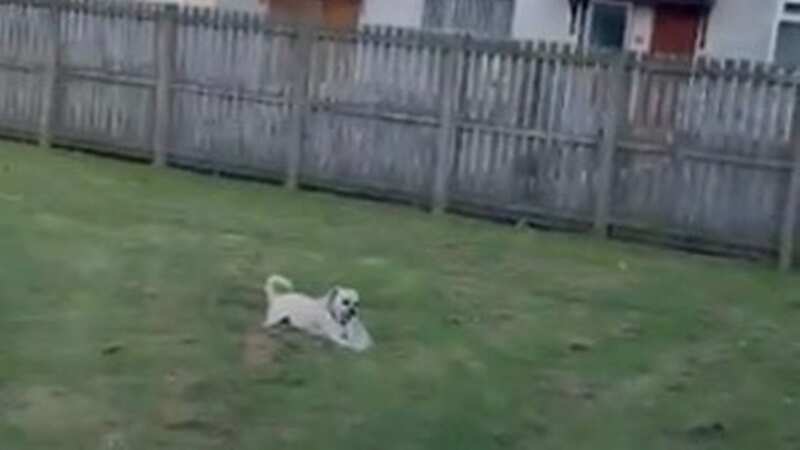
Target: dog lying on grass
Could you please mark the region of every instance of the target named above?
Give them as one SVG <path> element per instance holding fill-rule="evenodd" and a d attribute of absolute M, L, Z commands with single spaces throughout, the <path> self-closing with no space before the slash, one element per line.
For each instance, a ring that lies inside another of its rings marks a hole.
<path fill-rule="evenodd" d="M 266 329 L 281 324 L 286 324 L 315 336 L 326 338 L 343 347 L 356 351 L 364 351 L 372 346 L 372 339 L 360 319 L 359 313 L 360 301 L 358 292 L 349 288 L 335 287 L 322 297 L 313 298 L 302 293 L 295 292 L 291 281 L 281 275 L 272 275 L 267 278 L 264 288 L 267 302 L 266 318 L 263 325 Z"/>

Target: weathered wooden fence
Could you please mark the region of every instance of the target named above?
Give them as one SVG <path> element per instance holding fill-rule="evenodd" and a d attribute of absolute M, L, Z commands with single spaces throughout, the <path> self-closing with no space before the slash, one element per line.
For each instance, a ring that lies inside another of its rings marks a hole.
<path fill-rule="evenodd" d="M 345 190 L 428 205 L 434 209 L 467 212 L 620 235 L 659 238 L 695 248 L 780 257 L 783 267 L 789 267 L 800 230 L 797 221 L 800 169 L 796 139 L 798 74 L 786 69 L 743 62 L 703 60 L 687 62 L 622 55 L 592 54 L 566 46 L 429 34 L 407 30 L 372 28 L 349 32 L 283 27 L 256 16 L 205 9 L 168 7 L 158 4 L 0 0 L 0 133 L 60 145 L 77 146 L 170 164 L 283 181 L 287 184 Z"/>

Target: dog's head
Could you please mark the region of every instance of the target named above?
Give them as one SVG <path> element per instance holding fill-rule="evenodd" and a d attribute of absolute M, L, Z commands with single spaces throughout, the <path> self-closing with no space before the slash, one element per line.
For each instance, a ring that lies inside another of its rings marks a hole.
<path fill-rule="evenodd" d="M 360 305 L 360 298 L 357 290 L 341 287 L 335 287 L 327 293 L 327 307 L 329 312 L 336 322 L 345 327 L 353 318 L 357 317 Z"/>

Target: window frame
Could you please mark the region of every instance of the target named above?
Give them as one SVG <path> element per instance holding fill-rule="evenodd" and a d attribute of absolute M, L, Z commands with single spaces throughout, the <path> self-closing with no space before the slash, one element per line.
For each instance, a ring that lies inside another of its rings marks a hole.
<path fill-rule="evenodd" d="M 777 55 L 780 26 L 784 23 L 800 24 L 800 14 L 786 10 L 786 6 L 790 4 L 795 5 L 800 5 L 800 0 L 780 0 L 779 4 L 776 8 L 771 37 L 767 58 L 770 63 L 777 63 Z"/>
<path fill-rule="evenodd" d="M 614 50 L 623 51 L 627 50 L 630 44 L 630 40 L 633 17 L 633 4 L 629 2 L 617 0 L 592 0 L 587 9 L 583 35 L 581 44 L 584 48 L 597 49 L 591 42 L 592 27 L 595 19 L 594 14 L 595 8 L 597 4 L 616 7 L 621 7 L 625 9 L 625 27 L 622 45 L 620 49 L 612 48 L 599 48 L 599 50 Z"/>
<path fill-rule="evenodd" d="M 781 65 L 796 66 L 800 65 L 800 59 L 797 63 L 778 61 L 778 54 L 780 47 L 780 36 L 781 26 L 788 25 L 800 28 L 800 18 L 795 18 L 792 20 L 787 20 L 785 19 L 778 21 L 775 31 L 774 41 L 771 58 L 773 63 L 779 64 Z"/>

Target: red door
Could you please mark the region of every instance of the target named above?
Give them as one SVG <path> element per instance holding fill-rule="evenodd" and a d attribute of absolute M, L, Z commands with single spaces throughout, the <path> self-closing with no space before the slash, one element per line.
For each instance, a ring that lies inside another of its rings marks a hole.
<path fill-rule="evenodd" d="M 651 44 L 651 52 L 658 54 L 674 54 L 688 56 L 693 56 L 697 45 L 701 22 L 701 9 L 689 6 L 671 5 L 662 5 L 656 7 L 655 21 Z"/>

